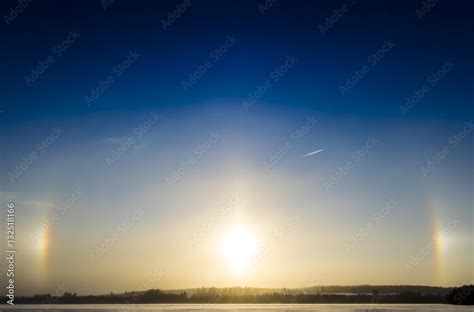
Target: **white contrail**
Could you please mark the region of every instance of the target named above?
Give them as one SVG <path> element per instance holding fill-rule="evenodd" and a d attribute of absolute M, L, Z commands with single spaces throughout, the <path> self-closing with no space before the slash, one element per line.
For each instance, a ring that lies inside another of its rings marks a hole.
<path fill-rule="evenodd" d="M 304 155 L 301 156 L 304 157 L 316 154 L 321 152 L 325 150 L 324 149 L 321 149 L 314 151 Z"/>

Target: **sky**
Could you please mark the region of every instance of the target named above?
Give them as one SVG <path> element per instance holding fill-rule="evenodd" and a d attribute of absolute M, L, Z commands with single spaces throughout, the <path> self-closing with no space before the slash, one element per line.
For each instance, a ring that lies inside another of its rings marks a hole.
<path fill-rule="evenodd" d="M 0 3 L 1 64 L 0 139 L 0 205 L 15 204 L 17 294 L 55 293 L 59 288 L 80 294 L 119 292 L 144 288 L 174 289 L 207 286 L 299 287 L 319 285 L 398 284 L 455 286 L 474 282 L 473 215 L 473 37 L 472 4 L 468 1 L 440 1 L 431 6 L 421 1 L 158 1 L 31 1 L 24 5 L 15 0 Z M 0 229 L 6 233 L 6 209 L 2 208 Z"/>

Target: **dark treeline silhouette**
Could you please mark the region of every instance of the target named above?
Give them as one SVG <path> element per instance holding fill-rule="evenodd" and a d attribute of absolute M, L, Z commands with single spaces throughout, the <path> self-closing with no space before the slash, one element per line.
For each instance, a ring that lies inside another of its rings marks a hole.
<path fill-rule="evenodd" d="M 314 287 L 299 289 L 270 289 L 241 287 L 221 288 L 208 288 L 190 289 L 186 291 L 164 291 L 157 289 L 138 292 L 128 292 L 116 294 L 79 296 L 75 293 L 65 293 L 61 296 L 53 296 L 49 294 L 41 295 L 36 295 L 32 297 L 17 297 L 17 303 L 34 304 L 136 304 L 159 303 L 179 303 L 202 304 L 227 303 L 352 303 L 438 303 L 473 304 L 473 285 L 456 288 L 431 287 L 427 286 L 375 286 L 364 285 L 360 286 L 334 286 Z"/>
<path fill-rule="evenodd" d="M 450 290 L 450 288 L 443 287 L 439 287 L 416 285 L 356 285 L 354 286 L 317 286 L 306 288 L 303 290 L 318 293 L 340 293 L 363 294 L 367 294 L 372 293 L 375 289 L 381 294 L 387 293 L 392 294 L 400 293 L 405 292 L 411 292 L 429 294 L 447 294 Z"/>
<path fill-rule="evenodd" d="M 474 285 L 465 285 L 463 286 L 458 288 L 454 288 L 448 293 L 446 297 L 447 303 L 453 304 L 464 305 L 474 305 Z"/>

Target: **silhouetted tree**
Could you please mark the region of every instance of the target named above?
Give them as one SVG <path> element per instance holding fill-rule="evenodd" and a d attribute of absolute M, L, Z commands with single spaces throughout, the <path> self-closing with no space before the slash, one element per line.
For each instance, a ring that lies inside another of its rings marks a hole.
<path fill-rule="evenodd" d="M 446 297 L 446 301 L 451 304 L 464 305 L 474 305 L 474 285 L 464 285 L 464 286 L 457 288 L 453 288 L 450 293 L 448 293 Z"/>

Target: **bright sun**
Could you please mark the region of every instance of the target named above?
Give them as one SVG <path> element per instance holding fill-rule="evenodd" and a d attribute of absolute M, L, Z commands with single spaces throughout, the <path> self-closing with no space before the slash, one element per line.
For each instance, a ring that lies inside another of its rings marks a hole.
<path fill-rule="evenodd" d="M 234 274 L 241 274 L 248 270 L 254 261 L 257 254 L 258 242 L 254 234 L 246 227 L 240 224 L 230 229 L 223 238 L 222 243 L 222 251 L 224 256 L 227 260 Z"/>

